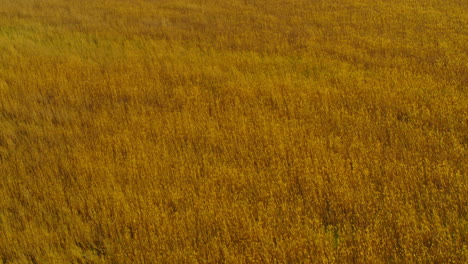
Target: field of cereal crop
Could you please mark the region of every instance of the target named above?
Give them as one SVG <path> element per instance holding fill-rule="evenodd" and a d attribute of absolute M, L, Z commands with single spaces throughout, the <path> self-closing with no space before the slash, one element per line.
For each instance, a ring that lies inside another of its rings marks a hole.
<path fill-rule="evenodd" d="M 468 259 L 468 148 L 468 1 L 456 0 L 227 0 L 0 0 L 0 263 L 466 263 Z"/>

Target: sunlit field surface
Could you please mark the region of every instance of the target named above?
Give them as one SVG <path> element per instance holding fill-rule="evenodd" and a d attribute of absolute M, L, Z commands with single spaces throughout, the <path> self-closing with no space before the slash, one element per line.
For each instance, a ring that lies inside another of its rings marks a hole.
<path fill-rule="evenodd" d="M 468 263 L 468 1 L 458 0 L 82 0 L 0 0 L 0 263 L 436 263 Z"/>

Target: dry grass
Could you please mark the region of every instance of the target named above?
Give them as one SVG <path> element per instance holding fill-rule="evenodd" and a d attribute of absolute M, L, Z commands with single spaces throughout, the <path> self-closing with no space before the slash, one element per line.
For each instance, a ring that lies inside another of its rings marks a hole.
<path fill-rule="evenodd" d="M 0 263 L 466 263 L 468 257 L 467 150 L 468 140 L 468 2 L 459 0 L 314 0 L 138 0 L 76 1 L 54 0 L 0 0 Z"/>

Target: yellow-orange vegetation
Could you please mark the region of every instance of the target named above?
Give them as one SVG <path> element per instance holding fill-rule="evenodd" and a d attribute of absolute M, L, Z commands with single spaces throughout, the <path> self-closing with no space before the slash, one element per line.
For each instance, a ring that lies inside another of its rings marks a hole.
<path fill-rule="evenodd" d="M 468 1 L 459 0 L 260 0 L 0 0 L 0 262 L 7 263 L 466 263 L 468 259 L 468 183 L 467 171 L 468 119 Z"/>

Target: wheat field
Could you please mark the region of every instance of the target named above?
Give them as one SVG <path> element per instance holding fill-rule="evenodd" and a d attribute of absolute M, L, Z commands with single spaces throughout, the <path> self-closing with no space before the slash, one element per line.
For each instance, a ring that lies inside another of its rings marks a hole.
<path fill-rule="evenodd" d="M 0 0 L 0 263 L 436 263 L 468 263 L 468 2 L 464 0 L 68 0 Z"/>

